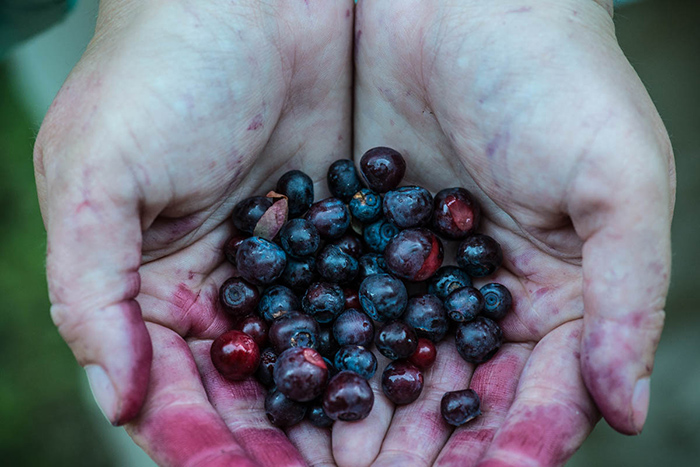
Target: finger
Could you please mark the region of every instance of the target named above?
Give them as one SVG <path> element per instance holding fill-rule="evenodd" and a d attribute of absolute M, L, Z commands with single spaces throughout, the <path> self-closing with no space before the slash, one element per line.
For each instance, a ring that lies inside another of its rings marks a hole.
<path fill-rule="evenodd" d="M 271 425 L 266 417 L 264 407 L 265 392 L 262 386 L 252 378 L 237 382 L 232 382 L 223 378 L 213 366 L 210 355 L 211 340 L 192 340 L 189 344 L 211 403 L 235 438 L 253 460 L 264 466 L 293 466 L 304 465 L 304 460 L 287 438 L 282 430 Z"/>
<path fill-rule="evenodd" d="M 515 398 L 503 424 L 498 431 L 478 467 L 535 466 L 562 466 L 578 448 L 589 434 L 599 417 L 593 401 L 587 392 L 580 374 L 579 353 L 582 322 L 578 320 L 560 326 L 537 344 L 523 371 Z"/>
<path fill-rule="evenodd" d="M 368 417 L 362 420 L 354 422 L 348 422 L 336 421 L 333 426 L 332 435 L 332 445 L 334 459 L 340 467 L 351 467 L 368 466 L 375 460 L 381 448 L 383 440 L 391 422 L 394 411 L 394 404 L 386 398 L 381 387 L 381 375 L 389 360 L 373 349 L 378 361 L 378 370 L 369 382 L 374 394 L 374 405 Z"/>
<path fill-rule="evenodd" d="M 590 175 L 581 179 L 580 186 L 575 186 L 576 199 L 572 207 L 572 219 L 579 235 L 584 239 L 583 260 L 584 331 L 581 362 L 584 379 L 590 392 L 610 425 L 624 434 L 639 434 L 645 422 L 649 401 L 649 384 L 655 353 L 663 327 L 665 299 L 668 290 L 670 269 L 670 240 L 671 204 L 667 160 L 644 158 L 644 150 L 634 164 L 624 161 L 624 153 L 614 160 L 614 166 L 607 169 L 614 173 L 615 180 L 605 178 L 604 183 Z"/>
<path fill-rule="evenodd" d="M 505 344 L 491 360 L 477 367 L 471 381 L 470 386 L 480 397 L 482 415 L 473 421 L 462 427 L 456 429 L 441 452 L 435 464 L 439 466 L 467 466 L 476 464 L 490 445 L 495 433 L 502 424 L 513 401 L 523 368 L 532 351 L 532 346 L 527 344 Z"/>
<path fill-rule="evenodd" d="M 138 418 L 127 425 L 127 430 L 137 444 L 142 447 L 157 464 L 163 466 L 192 466 L 196 465 L 219 466 L 258 466 L 249 457 L 208 401 L 187 343 L 177 334 L 159 325 L 149 323 L 148 327 L 154 346 L 154 359 L 149 388 L 149 396 Z"/>
<path fill-rule="evenodd" d="M 85 367 L 93 394 L 104 414 L 114 424 L 121 424 L 133 418 L 139 410 L 146 394 L 152 354 L 151 345 L 141 314 L 139 304 L 134 300 L 139 290 L 139 277 L 141 234 L 137 201 L 133 193 L 139 192 L 129 177 L 112 176 L 108 181 L 103 174 L 129 174 L 124 168 L 96 166 L 93 161 L 86 161 L 73 170 L 70 161 L 65 161 L 58 171 L 55 159 L 53 164 L 46 163 L 47 183 L 44 209 L 48 235 L 47 270 L 53 322 L 81 365 Z"/>
<path fill-rule="evenodd" d="M 424 374 L 425 386 L 419 398 L 413 403 L 396 409 L 389 429 L 374 467 L 385 467 L 398 465 L 431 466 L 454 429 L 442 419 L 440 406 L 442 397 L 446 392 L 464 389 L 468 387 L 474 367 L 463 360 L 458 354 L 452 339 L 446 339 L 438 347 L 438 357 L 433 367 Z"/>
<path fill-rule="evenodd" d="M 290 440 L 299 451 L 304 458 L 307 464 L 312 467 L 330 467 L 336 465 L 332 454 L 331 437 L 331 431 L 324 428 L 319 428 L 307 421 L 303 422 L 288 429 L 287 434 Z"/>

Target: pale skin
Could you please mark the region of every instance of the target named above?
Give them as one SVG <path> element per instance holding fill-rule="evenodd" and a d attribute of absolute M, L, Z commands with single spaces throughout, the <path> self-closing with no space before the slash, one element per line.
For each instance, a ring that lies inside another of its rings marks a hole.
<path fill-rule="evenodd" d="M 120 425 L 161 465 L 448 465 L 562 465 L 582 443 L 601 415 L 617 430 L 631 435 L 642 430 L 649 400 L 648 380 L 662 326 L 670 267 L 670 225 L 675 188 L 671 147 L 657 112 L 615 41 L 609 2 L 587 0 L 474 2 L 361 0 L 354 13 L 352 1 L 262 2 L 112 2 L 102 2 L 96 38 L 56 99 L 41 129 L 35 152 L 38 189 L 49 242 L 47 264 L 53 319 L 81 365 L 86 366 L 96 398 L 108 419 Z M 234 270 L 224 262 L 220 247 L 232 231 L 227 217 L 236 201 L 273 187 L 276 179 L 288 169 L 302 168 L 316 180 L 317 198 L 325 196 L 324 169 L 335 159 L 361 154 L 377 144 L 397 148 L 407 159 L 406 183 L 423 185 L 433 192 L 452 185 L 470 188 L 485 208 L 483 231 L 501 242 L 507 260 L 495 279 L 514 293 L 516 308 L 502 323 L 507 342 L 493 360 L 474 369 L 458 357 L 449 339 L 440 345 L 437 364 L 425 374 L 426 387 L 416 403 L 396 409 L 377 390 L 374 410 L 364 422 L 336 424 L 331 434 L 305 423 L 285 432 L 269 425 L 262 410 L 263 389 L 255 382 L 230 383 L 217 376 L 207 355 L 212 339 L 231 325 L 217 305 L 216 289 Z M 483 395 L 483 417 L 455 431 L 441 421 L 438 408 L 443 392 L 469 386 Z M 355 43 L 355 86 L 352 90 L 352 39 Z"/>

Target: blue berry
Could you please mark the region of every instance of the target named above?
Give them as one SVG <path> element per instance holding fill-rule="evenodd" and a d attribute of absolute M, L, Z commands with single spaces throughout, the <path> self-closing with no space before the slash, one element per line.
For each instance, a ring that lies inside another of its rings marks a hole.
<path fill-rule="evenodd" d="M 500 244 L 490 237 L 482 234 L 474 234 L 465 238 L 460 244 L 457 251 L 456 260 L 459 266 L 467 272 L 471 277 L 482 277 L 490 275 L 494 273 L 502 263 L 503 257 L 502 250 Z"/>
<path fill-rule="evenodd" d="M 502 319 L 512 308 L 512 297 L 508 289 L 501 284 L 495 283 L 489 283 L 480 288 L 480 292 L 484 299 L 484 306 L 481 313 L 484 317 L 496 320 Z"/>
<path fill-rule="evenodd" d="M 268 332 L 268 337 L 272 345 L 276 352 L 280 353 L 292 347 L 318 348 L 320 328 L 317 322 L 309 316 L 299 312 L 291 311 L 278 318 L 272 323 Z"/>
<path fill-rule="evenodd" d="M 377 274 L 368 277 L 363 280 L 360 286 L 359 291 L 360 302 L 363 309 L 372 319 L 382 322 L 397 319 L 404 311 L 408 300 L 406 287 L 401 280 L 395 278 L 388 274 Z"/>
<path fill-rule="evenodd" d="M 240 318 L 251 314 L 255 309 L 260 299 L 258 288 L 250 284 L 242 279 L 233 277 L 224 282 L 220 288 L 219 295 L 220 301 L 225 311 L 235 318 Z"/>
<path fill-rule="evenodd" d="M 428 294 L 410 298 L 404 314 L 401 319 L 414 329 L 418 336 L 426 338 L 436 343 L 442 340 L 448 331 L 449 327 L 447 317 L 447 312 L 442 302 L 437 296 Z"/>
<path fill-rule="evenodd" d="M 307 290 L 302 300 L 302 307 L 305 313 L 311 316 L 320 323 L 331 323 L 344 309 L 345 299 L 343 290 L 336 284 L 322 282 L 318 282 L 311 285 Z"/>
<path fill-rule="evenodd" d="M 353 161 L 348 159 L 342 159 L 336 161 L 329 167 L 327 175 L 327 181 L 329 189 L 333 196 L 347 203 L 356 192 L 360 190 L 362 186 L 354 165 Z"/>
<path fill-rule="evenodd" d="M 281 285 L 274 285 L 266 289 L 261 296 L 258 305 L 258 311 L 259 315 L 269 322 L 290 311 L 301 311 L 300 301 L 294 292 L 290 289 Z"/>
<path fill-rule="evenodd" d="M 377 367 L 377 360 L 373 353 L 369 350 L 362 346 L 356 345 L 347 345 L 341 347 L 335 356 L 334 363 L 337 370 L 342 371 L 351 371 L 358 374 L 365 379 L 370 379 L 376 371 Z"/>
<path fill-rule="evenodd" d="M 478 395 L 471 389 L 449 392 L 445 393 L 441 401 L 441 413 L 446 422 L 453 426 L 461 426 L 480 415 L 480 401 Z"/>
<path fill-rule="evenodd" d="M 288 200 L 289 217 L 292 218 L 298 217 L 306 212 L 313 202 L 314 196 L 314 187 L 312 179 L 302 171 L 296 170 L 291 170 L 282 175 L 276 186 L 276 192 L 287 196 Z"/>
<path fill-rule="evenodd" d="M 278 390 L 274 389 L 269 392 L 265 399 L 265 411 L 267 417 L 273 425 L 282 428 L 290 427 L 297 424 L 303 420 L 307 409 L 306 404 L 294 401 L 288 398 Z"/>
<path fill-rule="evenodd" d="M 306 290 L 311 284 L 317 280 L 317 276 L 315 268 L 315 257 L 308 257 L 297 259 L 288 257 L 286 266 L 280 278 L 280 280 L 283 284 L 292 289 L 297 291 L 302 290 Z"/>
<path fill-rule="evenodd" d="M 321 401 L 311 404 L 307 410 L 307 417 L 310 422 L 315 426 L 319 428 L 330 428 L 333 424 L 333 420 L 327 415 L 323 409 Z"/>
<path fill-rule="evenodd" d="M 468 274 L 457 266 L 443 266 L 429 279 L 428 286 L 428 292 L 435 295 L 439 298 L 443 300 L 453 291 L 463 287 L 472 285 L 472 281 Z"/>
<path fill-rule="evenodd" d="M 392 223 L 384 219 L 381 219 L 376 222 L 365 226 L 363 230 L 363 238 L 368 248 L 375 253 L 383 253 L 388 243 L 399 233 L 399 229 Z"/>
<path fill-rule="evenodd" d="M 448 315 L 451 320 L 459 323 L 473 320 L 479 314 L 483 308 L 484 300 L 477 288 L 466 286 L 456 290 L 446 297 L 444 302 Z"/>
<path fill-rule="evenodd" d="M 235 226 L 238 230 L 250 234 L 252 234 L 258 221 L 267 210 L 268 208 L 272 206 L 273 202 L 270 198 L 262 196 L 253 196 L 245 199 L 236 204 L 232 213 L 232 219 Z"/>
<path fill-rule="evenodd" d="M 468 362 L 478 364 L 485 362 L 494 356 L 502 344 L 503 340 L 502 330 L 496 322 L 487 318 L 482 317 L 478 317 L 473 321 L 460 324 L 455 335 L 455 341 L 458 352 L 463 359 Z"/>
<path fill-rule="evenodd" d="M 349 209 L 352 216 L 360 222 L 364 224 L 372 223 L 378 220 L 382 215 L 382 196 L 367 188 L 364 188 L 355 193 L 349 203 Z"/>
<path fill-rule="evenodd" d="M 338 283 L 346 283 L 352 281 L 358 273 L 358 261 L 352 256 L 344 252 L 339 246 L 330 244 L 326 246 L 317 257 L 316 262 L 316 267 L 318 272 L 322 278 L 328 281 L 332 281 Z"/>
<path fill-rule="evenodd" d="M 320 244 L 320 235 L 312 223 L 305 219 L 298 218 L 291 220 L 284 225 L 279 233 L 280 244 L 287 254 L 295 258 L 299 258 L 316 254 Z"/>
<path fill-rule="evenodd" d="M 377 253 L 367 253 L 369 254 L 362 255 L 359 260 L 359 269 L 357 279 L 358 282 L 360 282 L 370 275 L 384 273 L 389 273 L 388 269 L 384 260 L 384 255 Z"/>
<path fill-rule="evenodd" d="M 273 378 L 277 389 L 290 399 L 301 402 L 306 402 L 312 400 L 321 395 L 328 380 L 328 369 L 322 357 L 316 350 L 309 348 L 296 347 L 287 349 L 279 355 L 273 373 Z"/>
<path fill-rule="evenodd" d="M 370 346 L 374 339 L 374 326 L 372 320 L 364 313 L 356 309 L 347 309 L 336 319 L 333 325 L 333 336 L 339 345 L 359 345 L 367 347 Z"/>
<path fill-rule="evenodd" d="M 334 239 L 340 238 L 346 231 L 350 225 L 350 214 L 348 208 L 340 199 L 334 198 L 327 198 L 313 204 L 309 209 L 305 215 L 305 219 L 309 220 L 316 228 L 319 233 L 323 238 Z"/>
<path fill-rule="evenodd" d="M 415 282 L 424 280 L 432 276 L 442 264 L 444 256 L 442 241 L 427 228 L 413 228 L 402 231 L 391 240 L 385 249 L 384 256 L 387 267 L 396 276 Z"/>
<path fill-rule="evenodd" d="M 338 247 L 344 252 L 356 259 L 358 259 L 363 255 L 364 251 L 361 239 L 353 233 L 347 233 L 337 240 L 333 241 L 330 243 Z"/>
<path fill-rule="evenodd" d="M 261 285 L 271 284 L 281 276 L 286 266 L 286 254 L 279 246 L 260 237 L 251 237 L 241 242 L 237 252 L 236 259 L 238 267 L 238 271 L 243 278 L 252 284 Z"/>
<path fill-rule="evenodd" d="M 432 217 L 433 209 L 433 200 L 431 194 L 424 188 L 416 186 L 405 186 L 386 193 L 383 199 L 383 211 L 384 217 L 402 229 L 422 226 L 428 223 Z"/>

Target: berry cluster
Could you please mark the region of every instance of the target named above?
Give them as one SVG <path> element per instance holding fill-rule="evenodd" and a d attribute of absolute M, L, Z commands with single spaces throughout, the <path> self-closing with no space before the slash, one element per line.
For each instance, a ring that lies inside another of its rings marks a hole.
<path fill-rule="evenodd" d="M 315 426 L 330 427 L 335 420 L 354 421 L 368 417 L 375 400 L 367 380 L 376 374 L 378 363 L 371 346 L 391 361 L 382 372 L 381 385 L 385 396 L 397 405 L 408 404 L 418 399 L 424 384 L 423 372 L 436 361 L 436 345 L 452 330 L 457 350 L 464 360 L 479 365 L 496 354 L 504 338 L 497 322 L 512 308 L 512 297 L 505 286 L 493 282 L 476 289 L 471 278 L 492 275 L 504 259 L 500 246 L 493 238 L 476 232 L 482 212 L 476 199 L 464 188 L 447 188 L 433 196 L 424 187 L 399 186 L 407 167 L 401 154 L 381 146 L 367 151 L 359 161 L 363 182 L 351 160 L 338 160 L 328 169 L 327 182 L 333 197 L 314 202 L 314 186 L 309 176 L 295 169 L 282 175 L 274 192 L 245 199 L 236 205 L 231 216 L 238 231 L 224 246 L 225 256 L 239 272 L 220 287 L 220 301 L 225 311 L 238 320 L 236 328 L 221 335 L 212 343 L 211 356 L 214 366 L 227 379 L 240 380 L 253 376 L 270 389 L 265 401 L 266 416 L 277 426 L 288 427 L 307 417 Z M 446 422 L 458 427 L 480 414 L 479 396 L 471 389 L 445 393 L 440 409 Z M 457 266 L 443 266 L 443 239 L 460 241 L 455 260 Z M 409 297 L 408 286 L 422 292 Z"/>

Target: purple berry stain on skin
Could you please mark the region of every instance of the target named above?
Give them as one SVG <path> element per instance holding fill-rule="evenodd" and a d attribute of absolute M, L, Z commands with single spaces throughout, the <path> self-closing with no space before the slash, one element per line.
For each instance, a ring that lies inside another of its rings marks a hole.
<path fill-rule="evenodd" d="M 258 113 L 252 120 L 250 124 L 247 129 L 248 131 L 252 131 L 257 130 L 263 127 L 264 125 L 263 117 L 261 113 Z"/>

